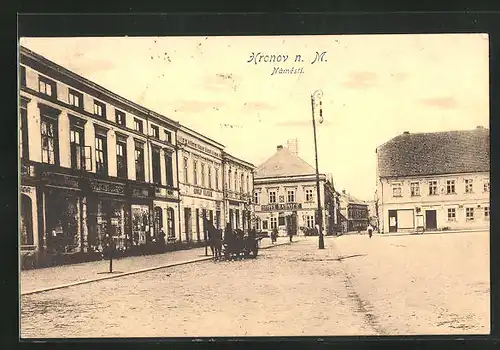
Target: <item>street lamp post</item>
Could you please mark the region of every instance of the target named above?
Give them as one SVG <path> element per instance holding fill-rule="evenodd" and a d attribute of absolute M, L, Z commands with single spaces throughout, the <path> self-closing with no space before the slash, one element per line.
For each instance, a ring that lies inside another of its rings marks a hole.
<path fill-rule="evenodd" d="M 324 243 L 322 223 L 323 219 L 321 208 L 320 190 L 319 171 L 318 162 L 317 139 L 316 134 L 315 113 L 315 98 L 317 97 L 320 101 L 320 117 L 319 122 L 321 123 L 323 122 L 322 111 L 322 104 L 321 99 L 324 93 L 320 90 L 316 90 L 311 96 L 312 115 L 312 119 L 314 138 L 315 153 L 316 171 L 316 177 L 317 199 L 317 209 L 318 213 L 317 218 L 317 223 L 319 230 L 319 249 L 324 249 Z"/>

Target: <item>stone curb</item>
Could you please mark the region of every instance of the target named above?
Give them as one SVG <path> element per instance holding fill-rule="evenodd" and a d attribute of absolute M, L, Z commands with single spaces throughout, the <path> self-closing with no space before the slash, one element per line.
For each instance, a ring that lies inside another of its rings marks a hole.
<path fill-rule="evenodd" d="M 34 290 L 21 293 L 21 296 L 30 295 L 60 289 L 66 288 L 74 286 L 116 278 L 155 270 L 165 268 L 183 265 L 198 262 L 210 260 L 213 258 L 209 256 L 207 257 L 197 258 L 174 263 L 171 263 L 163 265 L 152 267 L 126 272 L 121 273 L 117 273 L 113 275 L 106 276 L 69 283 L 62 285 L 44 288 Z M 278 246 L 285 245 L 289 245 L 291 242 L 285 242 L 260 248 L 258 249 L 266 249 Z"/>
<path fill-rule="evenodd" d="M 421 233 L 422 232 L 395 233 L 375 234 L 380 237 L 401 236 L 423 235 L 436 234 L 442 234 L 463 233 L 469 233 L 480 232 L 489 231 L 485 229 L 475 229 L 471 230 L 457 230 L 435 231 L 428 231 Z"/>

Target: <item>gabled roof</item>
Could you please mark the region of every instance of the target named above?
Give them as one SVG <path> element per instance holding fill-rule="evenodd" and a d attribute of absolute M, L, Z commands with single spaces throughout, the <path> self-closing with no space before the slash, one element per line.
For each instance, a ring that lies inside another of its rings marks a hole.
<path fill-rule="evenodd" d="M 288 148 L 279 146 L 275 154 L 268 159 L 255 170 L 255 178 L 275 177 L 299 175 L 308 175 L 316 173 L 315 169 L 305 161 L 298 156 L 292 153 Z"/>
<path fill-rule="evenodd" d="M 350 204 L 367 205 L 368 207 L 368 203 L 362 200 L 358 199 L 347 193 L 342 192 L 340 195 L 341 200 L 343 200 L 347 203 Z"/>
<path fill-rule="evenodd" d="M 394 138 L 377 148 L 378 177 L 397 177 L 476 172 L 489 172 L 490 164 L 490 144 L 489 129 L 479 127 L 473 130 L 410 134 L 405 133 Z"/>

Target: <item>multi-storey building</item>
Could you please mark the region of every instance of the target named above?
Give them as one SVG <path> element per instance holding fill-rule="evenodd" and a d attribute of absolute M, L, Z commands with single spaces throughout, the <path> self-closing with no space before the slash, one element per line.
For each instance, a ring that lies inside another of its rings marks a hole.
<path fill-rule="evenodd" d="M 450 229 L 469 229 L 488 228 L 490 215 L 489 195 L 490 185 L 490 155 L 489 130 L 479 126 L 474 130 L 411 134 L 407 131 L 377 148 L 377 204 L 380 227 L 382 232 L 413 231 L 419 229 L 429 230 Z"/>
<path fill-rule="evenodd" d="M 279 234 L 285 234 L 290 230 L 296 234 L 303 234 L 314 229 L 317 221 L 317 197 L 315 169 L 287 148 L 279 145 L 275 154 L 258 167 L 255 172 L 254 189 L 254 200 L 256 220 L 256 228 L 263 231 L 269 231 L 277 227 Z M 325 174 L 319 174 L 323 224 L 325 233 L 333 233 L 336 218 L 330 219 L 331 214 L 335 216 L 335 207 L 334 189 L 324 190 L 328 182 Z M 325 201 L 325 194 L 330 198 Z M 325 203 L 329 206 L 325 211 Z"/>
<path fill-rule="evenodd" d="M 225 224 L 229 223 L 231 229 L 240 229 L 245 230 L 252 227 L 251 222 L 253 207 L 251 202 L 254 185 L 254 172 L 255 166 L 231 155 L 226 152 L 223 152 L 224 207 Z"/>
<path fill-rule="evenodd" d="M 223 170 L 222 153 L 224 146 L 182 125 L 177 134 L 179 165 L 179 180 L 181 200 L 180 205 L 180 216 L 179 231 L 183 240 L 188 241 L 201 241 L 205 240 L 204 234 L 205 230 L 203 217 L 211 220 L 217 228 L 221 228 L 223 224 L 223 185 L 222 178 Z"/>
<path fill-rule="evenodd" d="M 345 219 L 342 224 L 343 226 L 343 232 L 362 231 L 366 230 L 368 226 L 369 222 L 369 217 L 368 204 L 365 202 L 354 197 L 348 193 L 344 189 L 340 196 L 340 211 L 342 215 Z"/>
<path fill-rule="evenodd" d="M 21 189 L 20 209 L 21 223 L 21 249 L 35 249 L 40 251 L 57 250 L 61 253 L 86 252 L 102 249 L 106 234 L 111 234 L 120 248 L 149 243 L 162 227 L 169 236 L 176 236 L 174 215 L 178 210 L 179 195 L 177 185 L 175 146 L 175 134 L 180 124 L 121 97 L 21 46 L 20 51 L 20 98 L 19 123 L 20 127 Z"/>

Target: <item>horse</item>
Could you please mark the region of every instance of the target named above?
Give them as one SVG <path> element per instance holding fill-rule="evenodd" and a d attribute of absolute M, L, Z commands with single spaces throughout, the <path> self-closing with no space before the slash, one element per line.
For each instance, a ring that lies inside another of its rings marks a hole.
<path fill-rule="evenodd" d="M 214 261 L 223 259 L 222 258 L 222 239 L 220 230 L 217 230 L 214 225 L 210 222 L 208 223 L 207 224 L 208 242 L 211 250 Z"/>

